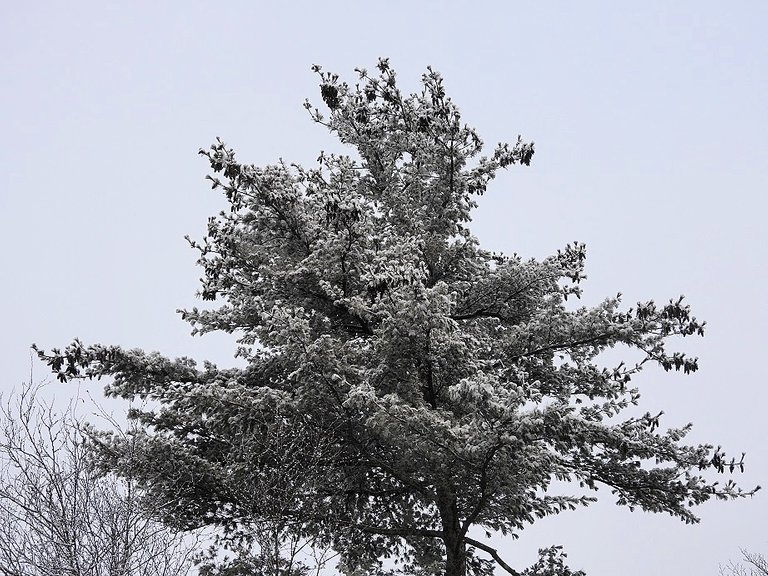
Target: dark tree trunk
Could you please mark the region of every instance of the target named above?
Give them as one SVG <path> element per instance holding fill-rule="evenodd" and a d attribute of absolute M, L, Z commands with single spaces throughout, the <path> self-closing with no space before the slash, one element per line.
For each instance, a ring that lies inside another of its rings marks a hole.
<path fill-rule="evenodd" d="M 445 576 L 466 576 L 466 545 L 463 538 L 457 507 L 456 496 L 451 488 L 438 488 L 438 506 L 441 516 L 443 531 L 443 540 L 446 550 Z"/>
<path fill-rule="evenodd" d="M 466 546 L 462 539 L 453 539 L 446 536 L 444 540 L 446 548 L 446 557 L 445 576 L 466 576 Z"/>

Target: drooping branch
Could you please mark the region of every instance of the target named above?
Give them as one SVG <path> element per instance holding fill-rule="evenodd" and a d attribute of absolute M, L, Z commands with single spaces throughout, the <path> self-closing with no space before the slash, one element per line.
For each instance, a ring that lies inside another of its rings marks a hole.
<path fill-rule="evenodd" d="M 501 558 L 496 549 L 472 538 L 468 537 L 464 537 L 465 542 L 488 553 L 497 563 L 500 567 L 513 576 L 522 576 L 520 572 L 516 571 L 512 568 Z"/>

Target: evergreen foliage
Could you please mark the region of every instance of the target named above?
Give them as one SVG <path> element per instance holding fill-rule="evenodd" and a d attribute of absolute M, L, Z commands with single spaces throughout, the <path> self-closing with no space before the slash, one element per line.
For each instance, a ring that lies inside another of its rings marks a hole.
<path fill-rule="evenodd" d="M 689 446 L 683 440 L 690 427 L 662 430 L 659 415 L 627 416 L 622 412 L 640 400 L 631 378 L 650 365 L 686 373 L 697 370 L 697 360 L 668 348 L 670 338 L 703 335 L 704 328 L 681 298 L 659 305 L 651 301 L 624 308 L 619 294 L 593 307 L 576 306 L 584 277 L 585 247 L 577 242 L 540 261 L 485 251 L 469 230 L 472 210 L 499 169 L 531 163 L 535 147 L 519 138 L 482 156 L 483 143 L 446 94 L 441 76 L 428 68 L 419 94 L 403 95 L 387 60 L 380 60 L 376 74 L 358 69 L 359 83 L 350 86 L 316 65 L 326 112 L 305 104 L 312 118 L 354 151 L 352 156 L 322 153 L 312 169 L 282 162 L 264 168 L 241 163 L 221 140 L 201 152 L 210 163 L 212 187 L 225 194 L 230 209 L 209 220 L 206 237 L 190 244 L 200 252 L 203 299 L 222 303 L 218 308 L 181 311 L 196 333 L 223 331 L 237 335 L 247 368 L 230 370 L 113 346 L 80 344 L 40 355 L 62 379 L 108 376 L 107 395 L 151 400 L 150 407 L 130 414 L 144 429 L 137 441 L 145 456 L 140 470 L 131 470 L 176 526 L 220 525 L 234 538 L 246 536 L 258 523 L 272 523 L 288 534 L 337 549 L 345 573 L 375 573 L 389 557 L 401 573 L 489 574 L 496 564 L 513 574 L 570 574 L 557 547 L 545 549 L 537 566 L 518 572 L 476 534 L 484 529 L 514 536 L 537 519 L 592 503 L 599 486 L 607 487 L 621 505 L 698 521 L 691 508 L 713 497 L 730 498 L 745 495 L 731 480 L 721 486 L 705 473 L 741 465 L 710 445 Z M 106 435 L 98 441 L 105 466 L 123 474 L 123 439 Z M 620 345 L 641 353 L 640 361 L 605 369 L 597 360 L 601 352 Z M 290 449 L 275 451 L 278 436 Z"/>

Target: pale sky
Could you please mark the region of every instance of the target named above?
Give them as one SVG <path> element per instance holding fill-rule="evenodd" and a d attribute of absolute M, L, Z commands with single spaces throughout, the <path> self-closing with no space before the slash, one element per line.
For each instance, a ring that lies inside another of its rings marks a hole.
<path fill-rule="evenodd" d="M 0 131 L 0 240 L 4 248 L 0 292 L 4 305 L 0 353 L 4 373 L 0 390 L 8 391 L 30 378 L 29 345 L 63 346 L 77 336 L 87 343 L 119 344 L 231 364 L 232 340 L 223 336 L 193 338 L 174 310 L 196 304 L 198 269 L 183 236 L 202 237 L 207 219 L 225 205 L 204 180 L 208 165 L 196 152 L 219 136 L 246 162 L 262 165 L 282 159 L 309 163 L 336 143 L 309 119 L 301 104 L 305 97 L 321 102 L 311 64 L 318 63 L 354 82 L 354 67 L 374 68 L 378 56 L 389 56 L 405 91 L 415 89 L 427 64 L 444 74 L 447 90 L 489 146 L 521 135 L 538 146 L 531 167 L 514 167 L 491 184 L 472 227 L 486 248 L 544 258 L 572 240 L 586 241 L 589 253 L 584 299 L 588 304 L 623 291 L 627 306 L 648 297 L 663 301 L 685 294 L 697 317 L 709 321 L 705 339 L 681 343 L 682 349 L 700 357 L 700 371 L 690 377 L 651 370 L 639 380 L 645 410 L 667 412 L 662 425 L 696 424 L 690 440 L 720 444 L 730 453 L 747 452 L 747 472 L 736 479 L 746 488 L 768 483 L 765 410 L 768 400 L 763 365 L 768 314 L 765 301 L 768 236 L 765 229 L 768 125 L 768 2 L 757 1 L 529 2 L 388 1 L 384 2 L 6 2 L 0 8 Z M 608 491 L 594 507 L 538 522 L 517 541 L 494 540 L 509 563 L 521 569 L 534 561 L 536 548 L 564 544 L 572 567 L 586 570 L 589 576 L 717 575 L 719 563 L 738 558 L 740 547 L 768 554 L 768 489 L 749 500 L 701 505 L 702 524 L 690 527 L 673 518 L 616 508 Z M 46 377 L 44 366 L 34 362 L 34 380 Z M 61 386 L 55 394 L 66 397 L 78 388 Z"/>

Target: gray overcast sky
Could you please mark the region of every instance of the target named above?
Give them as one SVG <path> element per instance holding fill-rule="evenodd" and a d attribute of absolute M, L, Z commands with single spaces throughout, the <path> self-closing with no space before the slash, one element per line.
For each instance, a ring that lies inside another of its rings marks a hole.
<path fill-rule="evenodd" d="M 227 337 L 192 338 L 174 310 L 195 304 L 198 272 L 183 236 L 202 237 L 207 218 L 225 205 L 203 180 L 208 168 L 196 151 L 220 136 L 246 161 L 261 165 L 282 158 L 309 163 L 334 144 L 301 107 L 305 97 L 321 101 L 310 65 L 317 62 L 354 82 L 354 66 L 373 68 L 378 56 L 389 56 L 405 89 L 416 89 L 421 72 L 430 64 L 444 74 L 449 93 L 489 145 L 521 135 L 538 143 L 532 166 L 510 170 L 492 184 L 475 217 L 474 231 L 488 248 L 542 258 L 573 239 L 589 244 L 585 301 L 591 303 L 622 290 L 628 306 L 641 299 L 665 300 L 683 293 L 709 328 L 706 339 L 682 344 L 701 359 L 701 371 L 689 377 L 650 371 L 640 382 L 645 410 L 666 410 L 666 425 L 696 424 L 691 440 L 722 444 L 730 452 L 747 451 L 748 472 L 738 478 L 746 488 L 768 481 L 765 408 L 768 402 L 763 367 L 766 325 L 766 143 L 768 135 L 768 2 L 518 2 L 394 1 L 382 2 L 5 2 L 0 7 L 0 129 L 0 240 L 3 246 L 0 291 L 5 308 L 0 346 L 4 391 L 16 387 L 30 375 L 29 345 L 62 346 L 77 336 L 87 343 L 114 343 L 229 364 L 233 346 Z M 537 547 L 564 544 L 572 566 L 591 575 L 718 574 L 718 563 L 737 558 L 739 546 L 768 554 L 768 490 L 751 500 L 702 505 L 700 525 L 615 507 L 609 492 L 592 508 L 540 521 L 515 542 L 496 540 L 509 562 L 520 567 L 532 563 Z M 45 377 L 43 366 L 35 364 L 35 379 Z"/>

